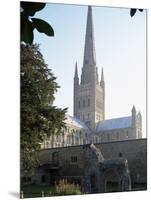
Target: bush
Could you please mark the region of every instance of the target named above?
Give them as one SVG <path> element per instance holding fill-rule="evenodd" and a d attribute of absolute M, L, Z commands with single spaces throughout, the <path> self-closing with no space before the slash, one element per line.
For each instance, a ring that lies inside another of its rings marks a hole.
<path fill-rule="evenodd" d="M 80 186 L 77 184 L 67 182 L 67 180 L 60 180 L 59 182 L 55 187 L 55 195 L 78 195 L 82 194 L 81 189 L 80 191 Z"/>

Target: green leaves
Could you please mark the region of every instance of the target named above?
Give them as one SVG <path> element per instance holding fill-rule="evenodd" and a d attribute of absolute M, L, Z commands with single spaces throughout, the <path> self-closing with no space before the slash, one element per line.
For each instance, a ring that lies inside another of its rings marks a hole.
<path fill-rule="evenodd" d="M 143 9 L 136 9 L 132 8 L 131 10 L 130 8 L 130 15 L 132 18 L 135 14 L 137 10 L 140 10 L 138 11 L 143 12 Z"/>
<path fill-rule="evenodd" d="M 54 31 L 50 24 L 45 21 L 41 19 L 35 18 L 30 18 L 35 15 L 35 13 L 41 10 L 45 7 L 46 4 L 44 3 L 39 3 L 25 2 L 21 2 L 21 9 L 22 7 L 21 16 L 21 41 L 31 45 L 33 43 L 34 35 L 34 29 L 36 28 L 40 33 L 44 33 L 48 36 L 54 36 Z"/>
<path fill-rule="evenodd" d="M 46 22 L 43 20 L 36 18 L 32 18 L 32 20 L 34 24 L 34 26 L 40 33 L 44 33 L 49 36 L 54 36 L 54 31 L 52 27 Z"/>
<path fill-rule="evenodd" d="M 130 12 L 131 17 L 133 17 L 135 15 L 136 11 L 136 9 L 131 9 Z"/>
<path fill-rule="evenodd" d="M 50 137 L 50 135 L 55 134 L 59 134 L 61 129 L 65 126 L 64 119 L 65 121 L 65 114 L 68 109 L 61 109 L 53 106 L 53 102 L 55 98 L 54 94 L 55 94 L 59 86 L 56 81 L 56 78 L 46 64 L 41 53 L 39 49 L 39 45 L 30 45 L 21 43 L 21 75 L 20 73 L 21 81 L 21 158 L 22 168 L 28 172 L 33 170 L 37 165 L 37 158 L 38 160 L 37 154 L 40 148 L 40 143 L 42 143 L 46 137 Z"/>
<path fill-rule="evenodd" d="M 36 12 L 41 10 L 45 7 L 45 3 L 40 3 L 26 2 L 21 2 L 21 7 L 23 10 L 23 11 L 26 15 L 27 16 L 34 16 Z"/>

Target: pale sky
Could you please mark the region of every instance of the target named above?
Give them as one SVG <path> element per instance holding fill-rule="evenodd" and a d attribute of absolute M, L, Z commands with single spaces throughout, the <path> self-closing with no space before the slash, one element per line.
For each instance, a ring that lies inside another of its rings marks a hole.
<path fill-rule="evenodd" d="M 136 15 L 132 19 L 129 15 L 130 9 L 103 7 L 93 7 L 92 8 L 93 15 L 94 33 L 96 52 L 96 59 L 99 75 L 101 75 L 101 69 L 103 65 L 105 78 L 106 94 L 106 119 L 126 116 L 131 115 L 131 110 L 133 105 L 142 113 L 143 127 L 143 136 L 146 137 L 146 9 L 142 12 L 137 11 Z M 83 6 L 59 4 L 47 4 L 43 10 L 37 13 L 35 17 L 39 17 L 45 20 L 51 24 L 55 33 L 55 37 L 48 37 L 35 31 L 35 37 L 34 41 L 41 44 L 40 48 L 45 60 L 49 67 L 57 78 L 57 82 L 61 86 L 56 95 L 56 99 L 54 104 L 61 108 L 68 107 L 68 113 L 73 116 L 73 79 L 76 60 L 78 64 L 79 77 L 80 77 L 83 60 L 87 10 L 87 6 Z"/>

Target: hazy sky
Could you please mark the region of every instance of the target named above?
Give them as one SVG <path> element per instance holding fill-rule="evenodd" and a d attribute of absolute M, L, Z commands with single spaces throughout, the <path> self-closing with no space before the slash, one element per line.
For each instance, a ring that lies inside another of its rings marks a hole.
<path fill-rule="evenodd" d="M 143 120 L 143 134 L 145 137 L 146 125 L 146 11 L 141 12 L 137 12 L 135 16 L 131 18 L 129 13 L 131 9 L 102 7 L 96 7 L 92 7 L 93 16 L 94 32 L 96 52 L 96 59 L 99 75 L 101 75 L 101 68 L 103 65 L 105 78 L 106 94 L 106 118 L 113 118 L 131 115 L 132 106 L 135 105 L 137 110 L 141 111 Z M 49 67 L 57 78 L 57 81 L 61 87 L 58 91 L 56 95 L 55 105 L 63 108 L 69 106 L 68 113 L 73 116 L 73 79 L 76 60 L 78 64 L 79 77 L 80 77 L 83 58 L 87 11 L 87 6 L 83 6 L 58 4 L 47 4 L 43 10 L 37 13 L 35 17 L 39 17 L 45 20 L 51 24 L 55 32 L 55 37 L 48 37 L 35 31 L 35 37 L 34 41 L 41 44 L 40 48 L 43 54 L 45 60 Z"/>

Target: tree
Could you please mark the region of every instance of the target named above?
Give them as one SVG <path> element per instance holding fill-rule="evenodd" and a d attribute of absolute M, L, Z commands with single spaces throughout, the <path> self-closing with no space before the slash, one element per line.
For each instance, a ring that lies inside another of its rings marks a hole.
<path fill-rule="evenodd" d="M 54 31 L 50 24 L 43 20 L 38 18 L 34 18 L 35 13 L 41 10 L 45 7 L 46 3 L 42 3 L 28 2 L 21 2 L 21 41 L 26 43 L 31 44 L 33 43 L 34 35 L 34 29 L 36 28 L 40 33 L 44 33 L 49 36 L 54 36 Z"/>
<path fill-rule="evenodd" d="M 143 12 L 143 9 L 139 9 L 131 8 L 130 11 L 130 16 L 133 17 L 136 13 L 137 10 L 140 10 L 138 11 Z"/>
<path fill-rule="evenodd" d="M 42 55 L 39 49 L 39 45 L 33 45 L 21 44 L 21 164 L 24 170 L 28 173 L 34 169 L 37 166 L 38 162 L 37 158 L 38 152 L 40 148 L 40 143 L 41 143 L 52 134 L 58 134 L 61 128 L 65 126 L 64 120 L 67 109 L 61 109 L 54 106 L 53 107 L 54 95 L 59 87 L 54 76 L 51 71 L 45 63 Z"/>

